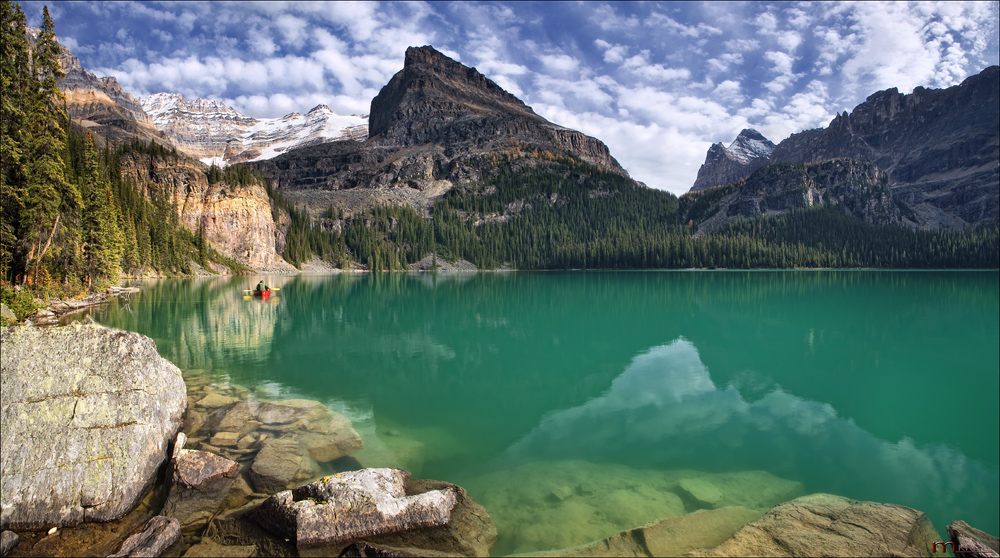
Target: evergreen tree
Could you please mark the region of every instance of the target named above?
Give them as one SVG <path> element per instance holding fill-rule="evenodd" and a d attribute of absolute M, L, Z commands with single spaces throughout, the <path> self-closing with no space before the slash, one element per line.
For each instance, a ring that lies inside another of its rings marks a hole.
<path fill-rule="evenodd" d="M 27 143 L 27 185 L 21 218 L 21 241 L 28 245 L 26 267 L 36 283 L 40 266 L 58 229 L 61 212 L 75 212 L 80 206 L 80 196 L 75 186 L 65 179 L 62 156 L 66 135 L 61 122 L 67 119 L 62 107 L 63 96 L 57 85 L 57 78 L 64 76 L 58 64 L 59 46 L 55 38 L 53 23 L 46 6 L 43 12 L 43 24 L 32 55 L 31 67 L 38 84 L 29 94 L 30 104 L 27 114 L 27 128 L 30 133 Z"/>

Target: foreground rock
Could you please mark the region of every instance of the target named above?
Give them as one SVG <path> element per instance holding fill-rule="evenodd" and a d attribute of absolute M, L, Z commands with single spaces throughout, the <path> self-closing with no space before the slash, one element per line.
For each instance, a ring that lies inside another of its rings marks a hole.
<path fill-rule="evenodd" d="M 264 502 L 254 516 L 258 523 L 281 537 L 294 541 L 300 555 L 338 555 L 352 543 L 363 541 L 376 548 L 406 549 L 416 555 L 434 552 L 470 556 L 487 556 L 496 538 L 496 530 L 484 509 L 472 500 L 460 486 L 436 481 L 412 481 L 407 472 L 399 469 L 364 469 L 359 471 L 346 472 L 276 494 Z"/>
<path fill-rule="evenodd" d="M 4 328 L 0 334 L 0 367 L 2 411 L 2 514 L 0 522 L 5 529 L 38 529 L 87 521 L 106 521 L 122 517 L 137 504 L 167 456 L 168 446 L 180 428 L 186 404 L 186 391 L 179 369 L 158 355 L 153 341 L 141 335 L 92 325 L 76 325 L 60 328 Z"/>
<path fill-rule="evenodd" d="M 720 544 L 748 522 L 760 518 L 763 512 L 740 507 L 727 507 L 713 510 L 702 510 L 689 514 L 659 520 L 637 528 L 621 532 L 605 539 L 577 547 L 530 554 L 534 556 L 554 557 L 558 556 L 573 557 L 592 557 L 679 556 L 698 548 L 714 546 Z"/>
<path fill-rule="evenodd" d="M 171 490 L 162 511 L 163 515 L 177 519 L 184 534 L 192 533 L 203 527 L 226 499 L 239 471 L 239 467 L 236 462 L 217 455 L 201 451 L 181 450 L 174 462 Z"/>
<path fill-rule="evenodd" d="M 109 558 L 160 556 L 170 547 L 181 540 L 181 532 L 180 525 L 177 519 L 157 516 L 148 521 L 142 530 L 125 540 L 118 552 L 108 557 Z"/>
<path fill-rule="evenodd" d="M 972 527 L 963 521 L 954 521 L 947 528 L 948 535 L 951 543 L 953 553 L 959 556 L 970 557 L 1000 557 L 1000 540 L 996 537 Z"/>
<path fill-rule="evenodd" d="M 904 506 L 859 501 L 828 494 L 812 494 L 774 507 L 761 518 L 746 525 L 717 547 L 693 550 L 684 556 L 928 556 L 932 554 L 933 544 L 939 540 L 938 535 L 925 514 Z"/>

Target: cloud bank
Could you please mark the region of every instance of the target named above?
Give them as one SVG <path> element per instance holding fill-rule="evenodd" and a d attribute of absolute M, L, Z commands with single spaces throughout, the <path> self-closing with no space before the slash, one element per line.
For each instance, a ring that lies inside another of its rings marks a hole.
<path fill-rule="evenodd" d="M 368 114 L 371 99 L 402 65 L 405 48 L 427 44 L 479 70 L 553 122 L 600 138 L 632 176 L 650 186 L 681 194 L 689 188 L 711 142 L 730 142 L 743 127 L 755 127 L 776 143 L 793 132 L 826 125 L 837 112 L 851 109 L 871 93 L 894 86 L 907 93 L 917 86 L 948 87 L 998 61 L 998 2 L 850 3 L 480 3 L 266 2 L 254 3 L 170 2 L 55 3 L 50 8 L 59 38 L 92 73 L 115 76 L 126 90 L 140 96 L 163 91 L 220 100 L 253 117 L 276 117 L 324 103 L 340 114 Z M 21 2 L 31 25 L 40 25 L 42 3 Z"/>

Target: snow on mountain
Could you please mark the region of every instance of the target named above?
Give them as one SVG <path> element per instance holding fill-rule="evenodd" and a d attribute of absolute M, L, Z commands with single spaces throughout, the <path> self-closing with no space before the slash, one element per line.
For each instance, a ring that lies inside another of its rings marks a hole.
<path fill-rule="evenodd" d="M 292 113 L 280 118 L 256 119 L 245 115 L 219 101 L 204 99 L 188 101 L 181 95 L 169 93 L 158 93 L 141 99 L 143 108 L 152 120 L 154 126 L 167 134 L 180 150 L 207 163 L 225 164 L 271 158 L 289 149 L 340 139 L 364 140 L 367 136 L 368 116 L 339 116 L 324 105 L 317 106 L 306 114 Z"/>
<path fill-rule="evenodd" d="M 727 148 L 729 156 L 733 159 L 745 164 L 756 158 L 769 158 L 775 148 L 775 144 L 753 129 L 743 129 L 737 137 Z"/>
<path fill-rule="evenodd" d="M 728 183 L 748 175 L 755 170 L 767 165 L 776 145 L 754 129 L 743 129 L 735 140 L 727 147 L 720 143 L 713 144 L 708 151 L 705 162 L 699 170 L 698 175 L 690 191 L 697 191 Z"/>

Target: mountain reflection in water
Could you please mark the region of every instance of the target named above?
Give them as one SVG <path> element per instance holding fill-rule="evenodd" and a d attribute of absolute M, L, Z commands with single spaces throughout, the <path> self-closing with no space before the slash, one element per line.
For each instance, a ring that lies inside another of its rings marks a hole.
<path fill-rule="evenodd" d="M 956 506 L 968 514 L 996 515 L 997 472 L 953 449 L 939 445 L 916 446 L 909 438 L 893 441 L 880 440 L 850 420 L 842 418 L 830 404 L 800 398 L 776 386 L 755 400 L 748 400 L 734 385 L 716 386 L 693 344 L 682 337 L 666 345 L 658 346 L 636 356 L 605 393 L 581 405 L 547 414 L 538 426 L 502 453 L 492 465 L 505 470 L 523 463 L 541 460 L 582 460 L 600 463 L 625 463 L 638 468 L 695 469 L 705 471 L 720 471 L 760 469 L 781 477 L 802 481 L 809 492 L 828 492 L 856 498 L 910 505 L 928 513 L 940 529 L 953 519 Z"/>

